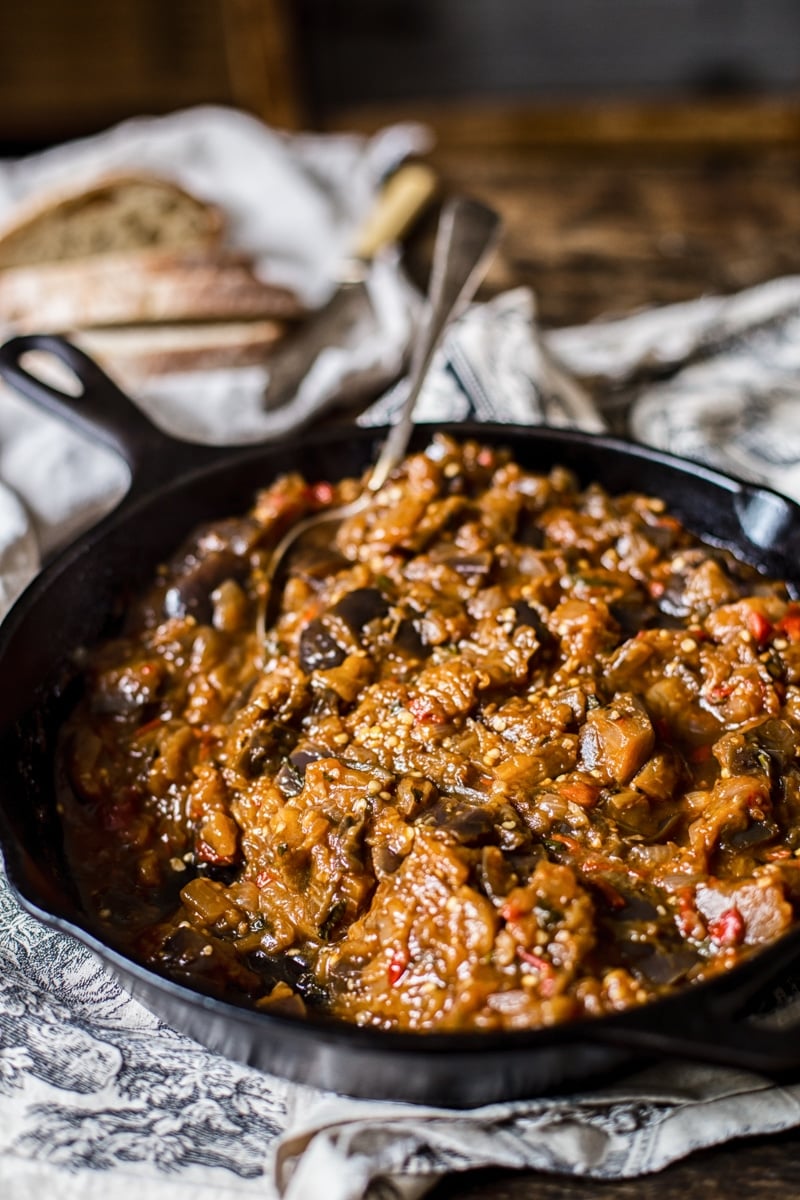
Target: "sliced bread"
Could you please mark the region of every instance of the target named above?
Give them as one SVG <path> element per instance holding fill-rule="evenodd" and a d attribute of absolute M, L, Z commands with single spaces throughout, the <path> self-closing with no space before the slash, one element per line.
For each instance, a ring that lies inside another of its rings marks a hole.
<path fill-rule="evenodd" d="M 75 191 L 44 194 L 19 208 L 5 227 L 0 227 L 0 269 L 74 260 L 127 251 L 156 249 L 179 251 L 193 248 L 210 249 L 220 243 L 224 228 L 222 213 L 214 206 L 198 199 L 170 180 L 144 174 L 107 176 Z"/>
<path fill-rule="evenodd" d="M 151 377 L 177 372 L 226 367 L 249 366 L 267 361 L 275 344 L 282 336 L 284 328 L 280 322 L 267 319 L 244 321 L 210 322 L 79 330 L 71 334 L 71 339 L 95 358 L 125 387 L 134 390 Z"/>
<path fill-rule="evenodd" d="M 289 321 L 305 314 L 295 295 L 288 289 L 262 282 L 253 273 L 247 260 L 230 255 L 185 255 L 135 252 L 98 256 L 77 261 L 16 268 L 0 272 L 0 320 L 20 331 L 62 332 L 80 327 L 196 320 L 234 320 L 242 318 L 271 317 Z"/>

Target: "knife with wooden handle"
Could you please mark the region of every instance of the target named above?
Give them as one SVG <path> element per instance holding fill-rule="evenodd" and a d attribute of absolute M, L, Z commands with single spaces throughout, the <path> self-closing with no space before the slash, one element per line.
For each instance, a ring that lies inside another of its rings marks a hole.
<path fill-rule="evenodd" d="M 435 194 L 438 186 L 436 174 L 430 166 L 421 162 L 413 162 L 402 166 L 390 176 L 378 196 L 375 204 L 357 235 L 353 252 L 357 260 L 368 262 L 383 248 L 402 239 Z"/>
<path fill-rule="evenodd" d="M 264 400 L 265 407 L 270 410 L 280 407 L 289 401 L 322 350 L 340 344 L 348 329 L 355 324 L 369 302 L 365 281 L 372 260 L 379 252 L 402 238 L 435 195 L 438 187 L 437 178 L 432 168 L 420 161 L 403 165 L 388 179 L 355 239 L 351 255 L 341 264 L 337 288 L 330 300 L 299 327 L 271 356 L 269 385 Z"/>

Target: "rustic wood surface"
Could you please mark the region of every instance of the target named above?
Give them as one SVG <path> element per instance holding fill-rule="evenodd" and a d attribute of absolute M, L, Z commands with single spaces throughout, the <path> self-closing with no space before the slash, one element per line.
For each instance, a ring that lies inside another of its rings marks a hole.
<path fill-rule="evenodd" d="M 800 1195 L 800 1131 L 778 1136 L 744 1140 L 698 1153 L 667 1168 L 659 1174 L 622 1181 L 601 1182 L 520 1172 L 476 1171 L 447 1177 L 428 1194 L 428 1200 L 644 1200 L 729 1200 L 733 1197 L 745 1196 L 750 1200 L 770 1200 L 774 1197 L 793 1198 Z"/>
<path fill-rule="evenodd" d="M 535 289 L 543 325 L 564 325 L 716 292 L 727 292 L 800 270 L 800 103 L 767 103 L 663 108 L 597 108 L 516 112 L 422 110 L 415 114 L 433 129 L 437 140 L 432 156 L 447 190 L 465 190 L 495 204 L 508 223 L 503 249 L 487 283 L 492 291 L 523 283 Z M 348 114 L 339 125 L 371 129 L 402 114 L 384 110 L 379 113 Z"/>
<path fill-rule="evenodd" d="M 465 152 L 449 152 L 444 148 L 438 153 L 444 176 L 492 201 L 506 217 L 508 229 L 500 262 L 490 282 L 498 288 L 524 282 L 536 290 L 542 322 L 548 325 L 579 323 L 604 315 L 624 313 L 640 306 L 685 300 L 710 292 L 730 292 L 800 268 L 800 157 L 781 155 L 754 161 L 752 154 L 721 158 L 705 154 L 691 160 L 673 158 L 660 163 L 646 154 L 542 161 L 538 157 L 525 162 L 508 153 L 467 166 Z"/>
<path fill-rule="evenodd" d="M 416 115 L 434 127 L 438 141 L 432 157 L 442 175 L 444 194 L 461 188 L 489 201 L 502 212 L 508 225 L 503 252 L 486 285 L 491 292 L 523 283 L 536 289 L 542 322 L 553 327 L 718 291 L 727 292 L 800 270 L 800 102 L 745 105 L 514 113 L 422 111 Z M 740 1193 L 752 1200 L 800 1196 L 800 1130 L 776 1137 L 745 1140 L 696 1154 L 647 1179 L 601 1182 L 522 1172 L 485 1170 L 447 1177 L 430 1194 L 431 1200 L 640 1200 L 725 1200 Z M 431 213 L 412 248 L 411 268 L 422 277 L 436 219 Z M 384 111 L 349 115 L 341 124 L 369 130 L 401 115 Z"/>

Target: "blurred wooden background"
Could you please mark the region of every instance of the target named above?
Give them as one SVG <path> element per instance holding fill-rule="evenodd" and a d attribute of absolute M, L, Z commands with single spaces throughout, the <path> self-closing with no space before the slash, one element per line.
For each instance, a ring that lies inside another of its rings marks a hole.
<path fill-rule="evenodd" d="M 162 113 L 197 103 L 236 104 L 279 126 L 296 129 L 304 119 L 289 0 L 68 0 L 26 0 L 25 4 L 0 3 L 0 152 L 15 153 L 95 131 L 133 115 Z"/>
<path fill-rule="evenodd" d="M 0 153 L 20 152 L 106 127 L 121 118 L 206 102 L 233 103 L 280 127 L 373 130 L 394 120 L 418 118 L 437 135 L 433 158 L 446 188 L 473 191 L 497 206 L 508 221 L 504 250 L 488 282 L 492 291 L 521 282 L 536 289 L 543 324 L 563 324 L 716 291 L 730 291 L 800 268 L 800 4 L 795 0 L 493 0 L 147 0 L 110 4 L 105 0 L 29 0 L 22 6 L 0 5 Z"/>
<path fill-rule="evenodd" d="M 163 112 L 202 101 L 234 103 L 275 124 L 290 128 L 325 125 L 371 105 L 466 101 L 506 103 L 634 98 L 638 99 L 779 94 L 800 86 L 800 4 L 795 0 L 526 0 L 129 0 L 30 0 L 0 5 L 0 150 L 30 148 L 99 129 L 131 114 Z"/>
<path fill-rule="evenodd" d="M 571 324 L 716 292 L 728 293 L 781 275 L 800 273 L 800 102 L 773 98 L 685 103 L 647 102 L 562 106 L 548 109 L 464 107 L 374 108 L 343 120 L 342 127 L 375 128 L 401 116 L 418 116 L 432 128 L 437 140 L 431 156 L 447 187 L 475 193 L 502 211 L 507 226 L 502 248 L 486 282 L 492 292 L 523 283 L 536 291 L 540 320 L 546 327 Z"/>

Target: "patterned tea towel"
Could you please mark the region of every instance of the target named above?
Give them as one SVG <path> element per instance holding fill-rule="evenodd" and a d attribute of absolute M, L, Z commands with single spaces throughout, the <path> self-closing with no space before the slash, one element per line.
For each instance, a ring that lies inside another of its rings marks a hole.
<path fill-rule="evenodd" d="M 287 1083 L 221 1058 L 165 1026 L 122 991 L 87 951 L 22 912 L 0 874 L 0 1195 L 5 1200 L 37 1200 L 46 1193 L 68 1200 L 182 1200 L 275 1200 L 408 1200 L 423 1195 L 444 1173 L 492 1165 L 612 1179 L 646 1174 L 693 1151 L 737 1136 L 778 1131 L 800 1124 L 800 1086 L 780 1087 L 754 1075 L 675 1062 L 633 1073 L 613 1086 L 464 1112 L 348 1099 Z M 786 278 L 728 299 L 713 298 L 540 336 L 530 293 L 516 290 L 470 310 L 451 331 L 420 400 L 420 420 L 491 419 L 595 428 L 627 426 L 638 438 L 699 457 L 800 494 L 800 280 Z M 0 496 L 0 573 L 7 599 L 37 567 L 37 541 L 49 549 L 112 505 L 124 482 L 117 462 L 4 392 L 0 397 L 0 475 L 8 487 Z M 320 142 L 301 176 L 330 196 L 336 187 L 324 165 L 339 152 Z M 790 980 L 776 993 L 773 1020 L 791 1025 L 800 1020 L 800 992 Z M 161 131 L 177 162 L 182 141 L 166 122 L 132 127 L 145 158 L 152 152 L 148 132 Z M 229 441 L 231 410 L 209 403 L 206 440 Z M 401 386 L 373 406 L 363 420 L 382 422 L 401 399 Z M 191 117 L 197 162 L 213 161 L 213 149 Z M 372 151 L 356 141 L 345 145 L 349 164 Z M 142 397 L 142 403 L 163 417 L 166 401 Z M 359 217 L 354 210 L 343 220 L 341 245 Z M 229 404 L 238 403 L 233 378 Z"/>
<path fill-rule="evenodd" d="M 0 870 L 0 1194 L 4 1200 L 40 1200 L 45 1194 L 67 1200 L 195 1200 L 416 1200 L 445 1174 L 480 1167 L 522 1168 L 608 1180 L 648 1174 L 695 1150 L 741 1136 L 777 1132 L 800 1124 L 800 1086 L 777 1086 L 755 1075 L 674 1061 L 633 1073 L 613 1086 L 586 1089 L 577 1095 L 494 1105 L 467 1111 L 351 1099 L 292 1084 L 219 1057 L 164 1025 L 121 990 L 90 952 L 71 939 L 45 928 L 19 908 Z M 770 1019 L 795 1026 L 800 1019 L 800 991 L 787 984 Z"/>

